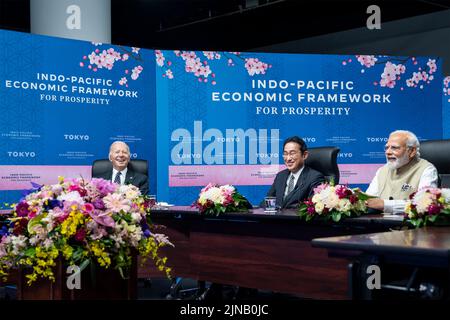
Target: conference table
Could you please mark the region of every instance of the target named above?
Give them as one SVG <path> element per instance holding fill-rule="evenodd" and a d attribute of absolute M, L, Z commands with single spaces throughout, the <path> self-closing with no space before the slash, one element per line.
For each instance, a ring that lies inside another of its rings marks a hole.
<path fill-rule="evenodd" d="M 401 230 L 388 232 L 318 238 L 312 241 L 313 247 L 332 251 L 339 250 L 344 251 L 353 257 L 352 263 L 355 267 L 352 273 L 353 280 L 350 282 L 353 299 L 363 299 L 384 298 L 381 294 L 382 290 L 370 290 L 367 286 L 367 278 L 373 273 L 366 270 L 371 265 L 377 265 L 380 269 L 381 279 L 384 284 L 379 289 L 387 288 L 391 290 L 404 291 L 408 294 L 416 294 L 416 298 L 421 295 L 427 298 L 440 298 L 438 290 L 448 290 L 450 283 L 450 227 L 439 226 L 441 227 L 425 227 L 418 229 Z M 404 278 L 409 278 L 403 286 L 386 284 L 385 278 L 389 278 L 392 271 Z M 418 291 L 416 281 L 418 272 L 424 275 L 422 288 Z"/>
<path fill-rule="evenodd" d="M 174 243 L 175 247 L 163 248 L 162 253 L 168 256 L 168 265 L 173 268 L 172 276 L 238 286 L 261 289 L 293 294 L 306 298 L 321 299 L 348 299 L 348 266 L 353 258 L 347 254 L 343 255 L 337 250 L 329 250 L 312 246 L 311 241 L 316 238 L 384 232 L 405 227 L 399 219 L 387 219 L 380 215 L 370 215 L 344 220 L 338 223 L 315 221 L 306 222 L 299 219 L 295 210 L 287 210 L 274 213 L 266 213 L 260 208 L 255 208 L 247 213 L 228 213 L 217 216 L 203 216 L 196 209 L 185 206 L 176 206 L 165 210 L 152 210 L 151 219 Z M 138 277 L 143 278 L 164 276 L 149 262 L 138 268 Z"/>

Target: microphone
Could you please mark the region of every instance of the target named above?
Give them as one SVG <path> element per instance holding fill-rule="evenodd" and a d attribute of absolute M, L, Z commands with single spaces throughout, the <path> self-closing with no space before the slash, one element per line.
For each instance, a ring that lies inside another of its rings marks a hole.
<path fill-rule="evenodd" d="M 391 196 L 390 195 L 389 200 L 393 200 L 395 199 Z"/>

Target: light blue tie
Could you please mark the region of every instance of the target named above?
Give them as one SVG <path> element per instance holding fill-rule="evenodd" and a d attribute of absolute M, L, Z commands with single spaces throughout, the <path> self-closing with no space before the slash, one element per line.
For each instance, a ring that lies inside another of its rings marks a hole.
<path fill-rule="evenodd" d="M 291 176 L 289 180 L 288 186 L 288 190 L 287 195 L 291 193 L 294 188 L 294 182 L 295 178 L 294 175 L 291 174 Z"/>

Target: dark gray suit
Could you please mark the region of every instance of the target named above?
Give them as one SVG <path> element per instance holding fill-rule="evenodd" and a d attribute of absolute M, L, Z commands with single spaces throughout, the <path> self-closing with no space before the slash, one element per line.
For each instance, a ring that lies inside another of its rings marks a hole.
<path fill-rule="evenodd" d="M 280 209 L 291 208 L 296 208 L 299 204 L 300 201 L 304 201 L 313 194 L 313 189 L 325 181 L 325 179 L 322 173 L 305 165 L 292 192 L 283 199 L 287 182 L 290 172 L 288 169 L 281 171 L 277 174 L 273 183 L 267 195 L 270 196 L 276 197 L 276 204 L 282 208 Z"/>
<path fill-rule="evenodd" d="M 128 168 L 127 173 L 125 179 L 125 184 L 131 184 L 139 188 L 141 192 L 142 196 L 148 194 L 149 190 L 148 182 L 148 178 L 147 176 L 140 173 L 138 173 Z M 112 176 L 113 170 L 108 171 L 97 175 L 92 178 L 103 178 L 103 179 L 111 181 L 112 180 Z"/>

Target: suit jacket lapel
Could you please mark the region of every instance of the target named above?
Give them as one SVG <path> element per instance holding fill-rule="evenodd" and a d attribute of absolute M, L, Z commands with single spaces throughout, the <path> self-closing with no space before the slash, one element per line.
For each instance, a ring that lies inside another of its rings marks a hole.
<path fill-rule="evenodd" d="M 105 180 L 112 181 L 112 177 L 113 171 L 111 170 L 107 172 L 106 172 L 101 176 L 99 177 L 102 178 Z"/>
<path fill-rule="evenodd" d="M 125 179 L 124 185 L 125 184 L 132 184 L 134 177 L 134 171 L 133 171 L 129 169 L 128 169 Z"/>
<path fill-rule="evenodd" d="M 300 193 L 304 187 L 304 183 L 307 178 L 308 172 L 309 169 L 305 166 L 302 171 L 298 179 L 293 191 L 289 194 L 286 197 L 283 202 L 283 206 L 287 203 L 294 197 Z M 286 185 L 287 179 L 286 177 L 285 185 Z"/>
<path fill-rule="evenodd" d="M 286 172 L 283 173 L 283 177 L 279 180 L 282 185 L 278 186 L 277 190 L 279 190 L 282 192 L 276 194 L 277 198 L 277 203 L 281 206 L 283 206 L 284 200 L 284 195 L 286 187 L 287 180 L 289 176 L 290 173 L 287 169 Z"/>

